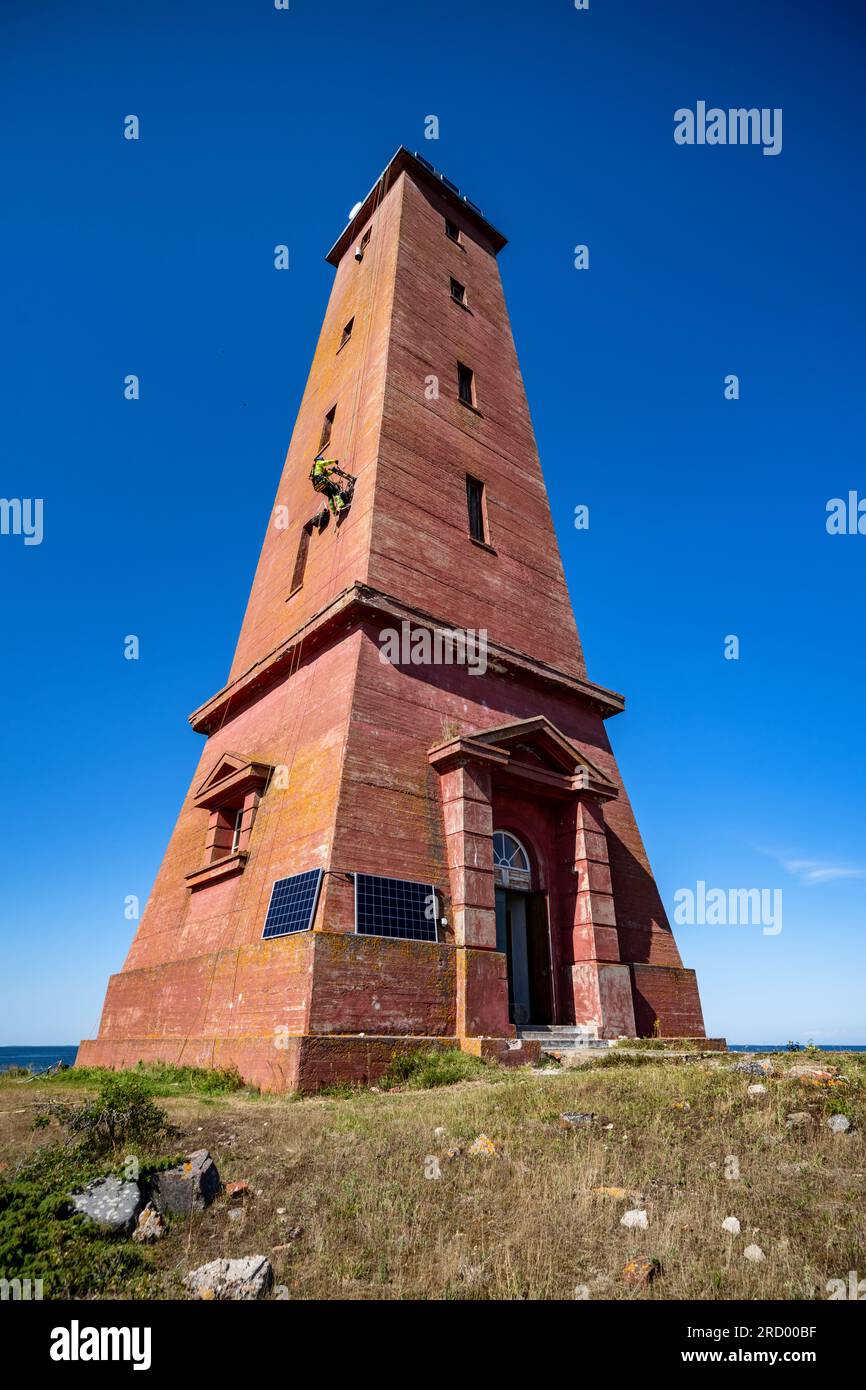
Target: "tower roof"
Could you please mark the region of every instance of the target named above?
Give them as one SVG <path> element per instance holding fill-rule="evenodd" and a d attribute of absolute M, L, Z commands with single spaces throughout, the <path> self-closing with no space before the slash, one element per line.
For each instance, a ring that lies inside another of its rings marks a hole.
<path fill-rule="evenodd" d="M 424 158 L 401 145 L 369 191 L 355 215 L 348 223 L 326 256 L 327 262 L 337 266 L 348 248 L 388 190 L 402 172 L 408 171 L 417 182 L 436 191 L 472 224 L 479 228 L 490 242 L 495 255 L 507 244 L 507 238 L 485 218 L 481 209 L 475 204 L 451 181 Z"/>

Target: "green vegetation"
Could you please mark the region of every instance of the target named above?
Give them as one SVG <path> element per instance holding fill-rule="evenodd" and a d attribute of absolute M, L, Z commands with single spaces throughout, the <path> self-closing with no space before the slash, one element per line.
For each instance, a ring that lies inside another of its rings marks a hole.
<path fill-rule="evenodd" d="M 177 1133 L 164 1112 L 153 1101 L 143 1078 L 134 1072 L 111 1072 L 103 1077 L 98 1095 L 75 1104 L 50 1099 L 39 1103 L 34 1127 L 43 1128 L 56 1121 L 77 1141 L 77 1149 L 80 1155 L 115 1154 L 122 1145 L 152 1150 Z"/>
<path fill-rule="evenodd" d="M 412 1090 L 425 1090 L 483 1077 L 489 1080 L 500 1070 L 459 1049 L 450 1048 L 442 1050 L 431 1049 L 407 1051 L 395 1057 L 388 1070 L 378 1083 L 381 1090 L 391 1090 L 399 1087 Z"/>
<path fill-rule="evenodd" d="M 167 1097 L 173 1095 L 223 1095 L 242 1090 L 253 1091 L 243 1080 L 236 1069 L 207 1069 L 156 1063 L 140 1063 L 135 1068 L 120 1074 L 125 1076 L 134 1075 L 140 1080 L 146 1093 L 154 1097 Z M 50 1076 L 34 1077 L 33 1073 L 20 1068 L 0 1073 L 0 1086 L 27 1083 L 36 1083 L 54 1088 L 88 1088 L 99 1087 L 118 1074 L 110 1069 L 97 1067 L 75 1067 L 60 1071 Z"/>
<path fill-rule="evenodd" d="M 69 1213 L 67 1193 L 127 1158 L 123 1138 L 99 1157 L 81 1150 L 83 1135 L 32 1128 L 43 1102 L 61 1100 L 54 1078 L 0 1091 L 0 1277 L 43 1278 L 46 1297 L 177 1297 L 186 1272 L 214 1258 L 266 1253 L 291 1299 L 573 1299 L 580 1288 L 592 1299 L 826 1299 L 828 1283 L 862 1264 L 866 1152 L 866 1055 L 822 1053 L 816 1067 L 829 1075 L 791 1076 L 804 1054 L 776 1054 L 757 1094 L 748 1090 L 754 1078 L 733 1068 L 738 1057 L 718 1055 L 676 1062 L 651 1051 L 635 1057 L 615 1049 L 585 1065 L 544 1072 L 487 1067 L 462 1052 L 417 1053 L 396 1065 L 375 1091 L 357 1086 L 326 1096 L 261 1098 L 239 1089 L 207 1095 L 191 1085 L 160 1103 L 180 1136 L 169 1145 L 157 1120 L 132 1151 L 144 1170 L 170 1162 L 161 1149 L 210 1149 L 224 1181 L 249 1184 L 242 1202 L 219 1198 L 206 1210 L 176 1221 L 168 1236 L 149 1248 L 100 1235 Z M 662 1271 L 650 1285 L 632 1284 L 623 1276 L 626 1265 L 643 1257 L 659 1259 Z M 647 1212 L 647 1230 L 621 1226 L 623 1213 L 637 1205 Z M 849 1133 L 833 1134 L 827 1118 L 844 1111 L 853 1124 Z M 96 1114 L 108 1101 L 93 1088 L 80 1097 Z M 595 1117 L 566 1129 L 560 1117 L 569 1111 Z M 752 1264 L 742 1253 L 753 1242 L 764 1251 L 765 1261 Z M 742 1224 L 740 1236 L 723 1231 L 722 1222 L 733 1214 Z M 789 1126 L 790 1112 L 806 1117 Z"/>
<path fill-rule="evenodd" d="M 136 1245 L 104 1234 L 72 1210 L 69 1194 L 111 1171 L 120 1178 L 127 1176 L 122 1168 L 106 1169 L 106 1155 L 117 1159 L 124 1147 L 134 1145 L 137 1173 L 145 1173 L 172 1162 L 159 1154 L 160 1145 L 178 1132 L 149 1096 L 143 1078 L 133 1073 L 107 1073 L 98 1094 L 75 1105 L 48 1099 L 37 1101 L 34 1129 L 44 1129 L 56 1121 L 66 1130 L 67 1140 L 40 1148 L 9 1177 L 0 1179 L 0 1272 L 5 1279 L 42 1279 L 44 1297 L 120 1296 L 151 1297 L 153 1280 L 145 1257 Z"/>

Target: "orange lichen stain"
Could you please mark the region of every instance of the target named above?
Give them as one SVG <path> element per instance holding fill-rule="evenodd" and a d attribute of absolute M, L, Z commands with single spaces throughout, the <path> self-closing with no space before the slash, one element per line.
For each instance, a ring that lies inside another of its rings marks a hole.
<path fill-rule="evenodd" d="M 661 1265 L 657 1259 L 641 1256 L 627 1262 L 622 1271 L 622 1277 L 627 1283 L 646 1284 L 650 1282 L 661 1273 Z"/>
<path fill-rule="evenodd" d="M 590 1189 L 594 1194 L 608 1196 L 615 1199 L 626 1199 L 629 1195 L 627 1190 L 621 1187 L 613 1186 L 601 1186 Z"/>

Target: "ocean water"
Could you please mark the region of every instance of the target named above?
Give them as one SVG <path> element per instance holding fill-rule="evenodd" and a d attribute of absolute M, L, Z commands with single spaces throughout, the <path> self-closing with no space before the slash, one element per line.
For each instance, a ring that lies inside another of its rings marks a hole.
<path fill-rule="evenodd" d="M 70 1066 L 74 1063 L 78 1046 L 59 1045 L 53 1046 L 21 1046 L 14 1047 L 0 1047 L 0 1072 L 13 1067 L 31 1068 L 35 1072 L 42 1072 L 60 1060 Z"/>

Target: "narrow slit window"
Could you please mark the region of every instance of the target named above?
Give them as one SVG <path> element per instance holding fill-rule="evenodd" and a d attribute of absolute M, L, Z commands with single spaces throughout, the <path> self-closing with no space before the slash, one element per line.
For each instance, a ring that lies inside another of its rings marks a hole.
<path fill-rule="evenodd" d="M 351 338 L 354 324 L 354 317 L 352 317 L 345 326 L 343 330 L 341 340 L 339 346 L 338 351 L 342 349 Z"/>
<path fill-rule="evenodd" d="M 452 276 L 450 281 L 451 287 L 451 296 L 458 304 L 466 306 L 466 290 L 464 286 Z"/>
<path fill-rule="evenodd" d="M 474 372 L 463 363 L 458 362 L 458 391 L 460 400 L 466 404 L 475 406 L 475 391 Z"/>
<path fill-rule="evenodd" d="M 369 226 L 364 233 L 355 251 L 355 257 L 356 261 L 361 262 L 363 258 L 366 248 L 370 240 L 371 233 L 371 229 Z"/>
<path fill-rule="evenodd" d="M 445 221 L 445 231 L 447 236 L 454 242 L 459 244 L 460 240 L 460 235 L 459 228 L 451 221 L 447 219 Z"/>
<path fill-rule="evenodd" d="M 319 446 L 320 455 L 330 442 L 336 411 L 336 405 L 324 416 L 322 431 Z"/>
<path fill-rule="evenodd" d="M 307 561 L 311 531 L 311 527 L 307 524 L 301 529 L 290 591 L 290 596 L 303 586 L 305 571 Z"/>
<path fill-rule="evenodd" d="M 475 540 L 487 543 L 484 509 L 484 483 L 472 476 L 466 475 L 466 484 L 469 530 L 470 536 Z"/>
<path fill-rule="evenodd" d="M 243 807 L 239 807 L 234 813 L 234 821 L 231 848 L 232 855 L 238 851 L 240 840 L 242 827 L 243 813 Z"/>

